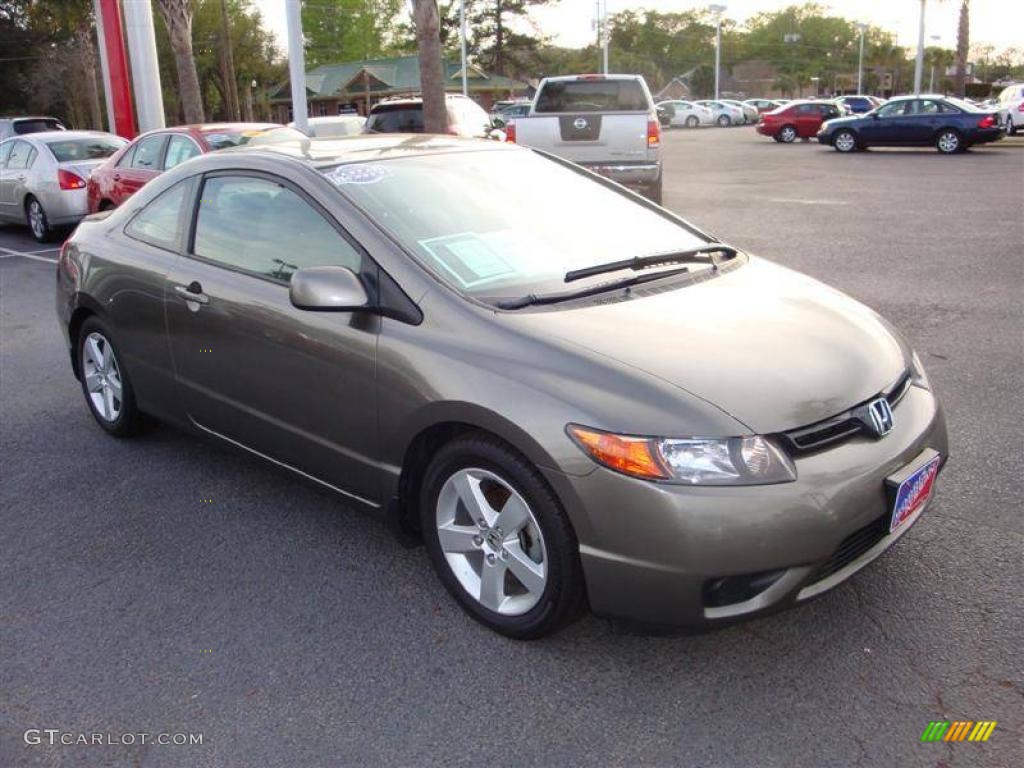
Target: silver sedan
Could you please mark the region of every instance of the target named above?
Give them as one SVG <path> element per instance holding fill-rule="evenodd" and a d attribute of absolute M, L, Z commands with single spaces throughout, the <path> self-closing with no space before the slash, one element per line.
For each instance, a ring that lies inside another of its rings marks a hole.
<path fill-rule="evenodd" d="M 26 223 L 38 242 L 47 242 L 62 228 L 76 225 L 87 212 L 87 181 L 94 168 L 127 144 L 126 140 L 108 133 L 88 131 L 48 131 L 12 137 L 0 143 L 0 222 Z"/>
<path fill-rule="evenodd" d="M 683 99 L 659 102 L 658 107 L 671 107 L 671 120 L 670 125 L 674 127 L 682 127 L 695 128 L 699 126 L 708 126 L 713 125 L 715 120 L 713 112 L 708 108 Z"/>

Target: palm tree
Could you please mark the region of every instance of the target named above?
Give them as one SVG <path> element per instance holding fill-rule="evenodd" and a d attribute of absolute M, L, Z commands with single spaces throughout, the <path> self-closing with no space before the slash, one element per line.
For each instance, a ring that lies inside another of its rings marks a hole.
<path fill-rule="evenodd" d="M 957 38 L 956 58 L 955 91 L 956 95 L 962 98 L 965 94 L 965 85 L 967 62 L 969 47 L 969 0 L 962 0 L 960 10 Z"/>
<path fill-rule="evenodd" d="M 168 30 L 170 42 L 174 54 L 185 123 L 201 123 L 205 121 L 200 87 L 193 55 L 192 42 L 192 25 L 193 9 L 192 0 L 156 0 L 158 6 Z"/>
<path fill-rule="evenodd" d="M 423 101 L 423 118 L 425 133 L 446 133 L 448 123 L 445 96 L 444 77 L 439 30 L 439 16 L 436 0 L 414 0 L 413 16 L 416 32 L 420 70 L 420 88 Z"/>

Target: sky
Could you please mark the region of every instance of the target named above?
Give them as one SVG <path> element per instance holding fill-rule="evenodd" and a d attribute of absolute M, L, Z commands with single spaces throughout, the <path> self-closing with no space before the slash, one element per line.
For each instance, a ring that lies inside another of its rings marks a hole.
<path fill-rule="evenodd" d="M 900 44 L 912 47 L 916 46 L 920 6 L 919 0 L 832 0 L 821 3 L 840 15 L 856 21 L 863 21 L 894 31 Z M 992 44 L 997 52 L 1010 47 L 1024 48 L 1024 0 L 971 0 L 971 42 Z M 595 14 L 595 0 L 556 0 L 551 6 L 533 10 L 532 17 L 545 32 L 552 35 L 556 44 L 573 47 L 584 46 L 595 38 L 591 23 Z M 928 0 L 926 14 L 926 44 L 954 48 L 960 3 L 956 0 Z M 801 4 L 803 0 L 724 0 L 726 17 L 740 22 L 761 11 L 774 11 L 796 4 Z M 606 0 L 609 14 L 629 8 L 643 8 L 662 11 L 680 11 L 707 6 L 707 2 L 692 2 L 678 0 Z M 285 0 L 253 0 L 283 47 L 286 39 Z"/>

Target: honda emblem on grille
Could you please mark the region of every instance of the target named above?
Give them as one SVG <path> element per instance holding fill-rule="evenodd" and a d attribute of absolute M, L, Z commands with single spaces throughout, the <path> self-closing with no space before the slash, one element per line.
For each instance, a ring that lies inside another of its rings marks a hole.
<path fill-rule="evenodd" d="M 889 433 L 892 429 L 894 425 L 894 416 L 890 404 L 886 398 L 880 397 L 868 404 L 867 408 L 870 419 L 870 424 L 868 424 L 877 437 L 881 437 Z"/>
<path fill-rule="evenodd" d="M 581 117 L 577 117 L 572 125 L 578 130 L 582 130 L 586 128 L 588 124 L 585 118 Z"/>

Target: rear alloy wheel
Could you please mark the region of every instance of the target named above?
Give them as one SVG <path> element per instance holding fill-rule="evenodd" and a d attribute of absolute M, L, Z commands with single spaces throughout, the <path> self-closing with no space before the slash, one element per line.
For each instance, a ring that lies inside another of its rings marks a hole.
<path fill-rule="evenodd" d="M 43 243 L 49 242 L 53 236 L 53 230 L 50 228 L 47 216 L 40 202 L 34 197 L 30 196 L 26 203 L 26 220 L 29 228 L 33 236 L 38 242 Z"/>
<path fill-rule="evenodd" d="M 844 153 L 850 153 L 857 149 L 857 143 L 855 135 L 850 130 L 842 130 L 834 137 L 833 144 L 834 148 L 839 152 Z"/>
<path fill-rule="evenodd" d="M 727 115 L 721 115 L 717 120 L 718 125 L 721 127 L 727 127 L 731 125 L 731 118 Z"/>
<path fill-rule="evenodd" d="M 118 437 L 128 437 L 141 432 L 146 425 L 145 417 L 137 409 L 132 389 L 106 327 L 97 318 L 90 318 L 83 324 L 79 334 L 79 370 L 83 392 L 90 410 L 100 426 L 109 433 Z"/>
<path fill-rule="evenodd" d="M 792 125 L 786 125 L 779 131 L 779 140 L 784 143 L 793 143 L 797 137 L 797 131 Z"/>
<path fill-rule="evenodd" d="M 687 128 L 694 128 L 698 127 L 699 121 L 697 117 L 691 115 L 686 119 L 685 124 Z"/>
<path fill-rule="evenodd" d="M 536 470 L 525 459 L 496 439 L 483 436 L 459 439 L 440 448 L 426 471 L 420 497 L 421 523 L 426 546 L 438 576 L 455 599 L 475 620 L 508 637 L 531 639 L 550 633 L 575 617 L 583 603 L 583 580 L 575 537 L 556 497 Z"/>
<path fill-rule="evenodd" d="M 940 153 L 947 154 L 952 154 L 960 151 L 963 147 L 962 139 L 957 131 L 948 129 L 941 132 L 936 139 L 936 147 Z"/>

